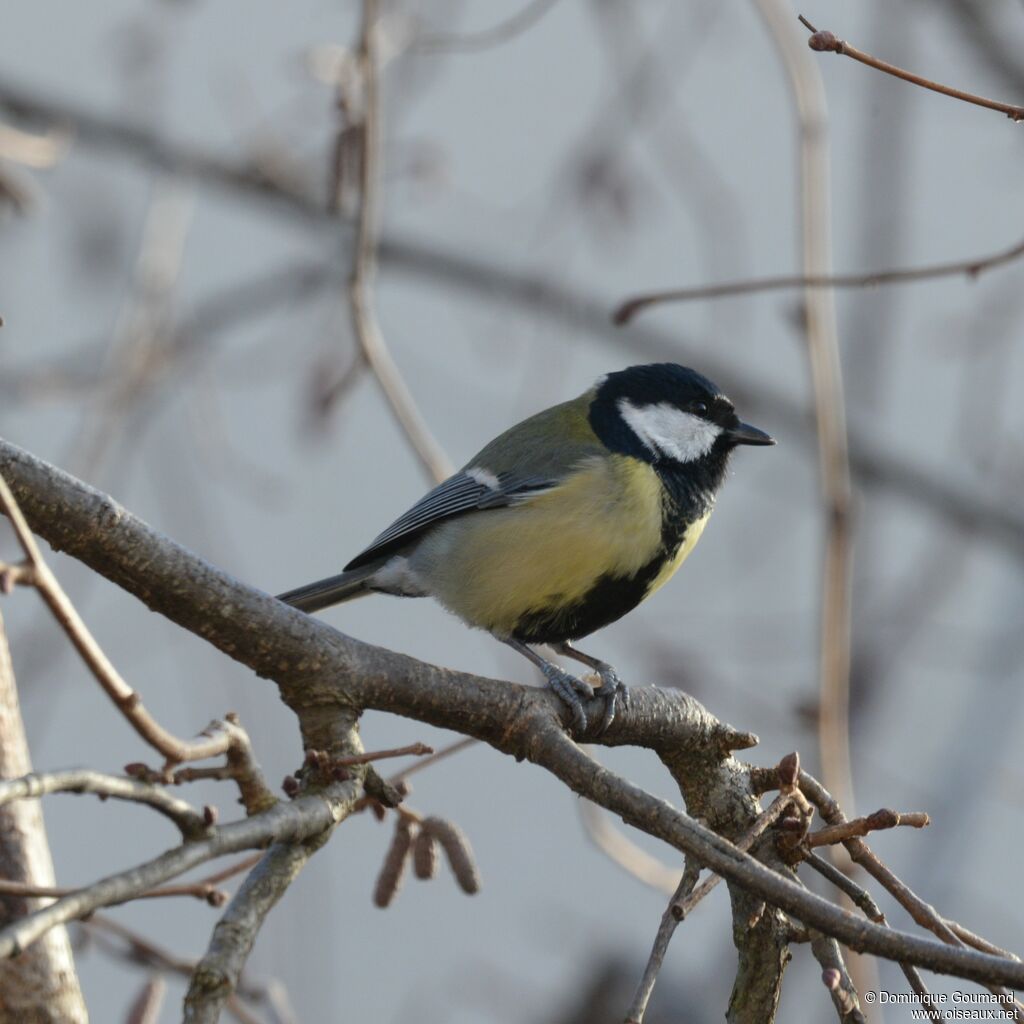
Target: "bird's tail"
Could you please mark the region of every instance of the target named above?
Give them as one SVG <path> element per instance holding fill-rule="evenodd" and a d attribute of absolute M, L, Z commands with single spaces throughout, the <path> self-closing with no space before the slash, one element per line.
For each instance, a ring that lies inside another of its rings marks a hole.
<path fill-rule="evenodd" d="M 311 583 L 299 588 L 277 595 L 278 600 L 309 613 L 366 595 L 371 592 L 366 583 L 376 570 L 377 566 L 355 569 Z"/>

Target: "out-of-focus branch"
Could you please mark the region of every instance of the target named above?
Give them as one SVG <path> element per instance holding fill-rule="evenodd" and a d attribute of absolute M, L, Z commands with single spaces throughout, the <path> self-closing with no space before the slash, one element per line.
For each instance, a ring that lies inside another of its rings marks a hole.
<path fill-rule="evenodd" d="M 0 80 L 0 106 L 13 116 L 32 123 L 67 126 L 78 142 L 121 153 L 180 177 L 201 180 L 241 195 L 256 197 L 293 215 L 299 215 L 308 220 L 323 220 L 328 207 L 294 182 L 274 174 L 272 168 L 252 158 L 240 161 L 223 159 L 183 143 L 170 141 L 154 131 L 150 124 L 115 119 L 95 114 L 71 100 L 49 99 L 10 80 Z"/>
<path fill-rule="evenodd" d="M 844 396 L 834 297 L 832 290 L 806 289 L 804 295 L 808 358 L 810 366 L 819 449 L 819 459 L 825 538 L 819 641 L 820 663 L 819 749 L 824 779 L 842 807 L 853 808 L 853 790 L 849 746 L 849 688 L 851 617 L 850 607 L 852 541 L 850 472 Z M 804 271 L 806 275 L 829 275 L 832 261 L 829 152 L 827 133 L 827 105 L 820 73 L 801 46 L 788 0 L 756 0 L 756 5 L 766 23 L 789 78 L 799 123 L 801 228 Z"/>
<path fill-rule="evenodd" d="M 94 479 L 111 450 L 130 411 L 142 403 L 170 329 L 173 291 L 182 269 L 185 246 L 194 206 L 194 189 L 174 180 L 157 182 L 145 217 L 128 296 L 119 310 L 110 340 L 104 345 L 102 356 L 95 360 L 101 379 L 76 434 L 68 464 L 83 475 Z"/>
<path fill-rule="evenodd" d="M 578 807 L 580 818 L 587 835 L 602 853 L 628 873 L 650 887 L 669 895 L 676 891 L 680 878 L 680 870 L 672 868 L 639 846 L 609 820 L 601 808 L 588 801 L 580 801 Z"/>
<path fill-rule="evenodd" d="M 130 964 L 186 977 L 190 977 L 196 965 L 196 961 L 180 957 L 158 945 L 146 937 L 103 914 L 97 913 L 82 924 L 90 938 L 107 953 Z M 278 980 L 272 979 L 264 983 L 247 976 L 238 987 L 237 993 L 228 999 L 225 1008 L 240 1024 L 253 1024 L 257 1020 L 242 1004 L 241 999 L 255 1006 L 268 1006 L 276 1024 L 298 1024 L 290 1008 L 286 990 Z M 107 936 L 114 936 L 123 946 L 111 941 Z"/>
<path fill-rule="evenodd" d="M 360 38 L 355 57 L 361 89 L 362 107 L 359 134 L 361 145 L 360 201 L 349 289 L 349 300 L 353 329 L 363 354 L 381 386 L 393 414 L 433 481 L 440 482 L 452 473 L 453 467 L 428 427 L 385 342 L 374 308 L 373 287 L 377 264 L 377 243 L 382 129 L 379 91 L 378 20 L 376 0 L 364 0 Z"/>
<path fill-rule="evenodd" d="M 412 45 L 412 49 L 418 52 L 433 53 L 462 52 L 478 52 L 506 42 L 526 31 L 546 15 L 559 0 L 530 0 L 525 6 L 508 18 L 488 28 L 473 32 L 460 33 L 432 32 L 421 34 Z"/>
<path fill-rule="evenodd" d="M 836 37 L 832 32 L 824 30 L 820 31 L 801 15 L 798 20 L 813 34 L 806 40 L 810 49 L 820 52 L 832 52 L 847 56 L 868 66 L 918 86 L 959 100 L 1003 113 L 1016 122 L 1024 120 L 1024 107 L 993 100 L 936 82 L 879 59 Z"/>
<path fill-rule="evenodd" d="M 30 522 L 47 539 L 139 597 L 153 608 L 278 684 L 284 699 L 299 717 L 307 748 L 330 749 L 339 718 L 366 709 L 384 710 L 480 738 L 502 752 L 538 763 L 578 793 L 700 861 L 730 882 L 734 890 L 778 908 L 853 948 L 982 981 L 1024 987 L 1024 964 L 877 926 L 838 908 L 746 854 L 706 826 L 595 763 L 564 733 L 557 698 L 547 691 L 441 669 L 356 640 L 236 580 L 151 529 L 107 497 L 0 440 L 0 465 Z M 717 721 L 697 702 L 682 692 L 638 687 L 628 708 L 599 740 L 606 745 L 636 744 L 655 750 L 681 786 L 693 813 L 713 820 L 736 803 L 750 804 L 755 773 L 734 761 L 727 752 L 750 746 L 756 738 Z M 164 855 L 131 873 L 148 888 L 222 852 L 233 852 L 270 839 L 300 841 L 329 827 L 357 799 L 352 782 L 325 789 L 323 797 L 304 797 L 216 831 L 215 836 Z M 20 923 L 19 939 L 28 941 L 53 925 L 101 905 L 125 885 L 116 877 L 92 887 L 88 901 L 59 902 Z M 0 932 L 0 956 L 17 949 L 11 935 Z M 595 699 L 591 717 L 598 723 L 600 702 Z"/>
<path fill-rule="evenodd" d="M 161 976 L 156 975 L 146 982 L 130 1009 L 125 1024 L 158 1024 L 159 1015 L 166 993 L 166 983 Z"/>
<path fill-rule="evenodd" d="M 68 133 L 57 129 L 38 134 L 21 131 L 6 124 L 0 124 L 0 158 L 13 161 L 27 167 L 37 169 L 53 167 L 67 152 L 70 141 Z"/>
<path fill-rule="evenodd" d="M 51 100 L 12 82 L 0 79 L 0 107 L 28 120 L 72 125 L 79 144 L 189 177 L 309 223 L 337 227 L 338 220 L 328 201 L 287 181 L 269 177 L 249 163 L 225 161 L 164 138 L 148 126 L 127 124 L 89 111 L 65 100 Z M 506 265 L 399 236 L 383 236 L 378 247 L 378 259 L 393 270 L 517 308 L 531 308 L 563 328 L 603 340 L 621 353 L 624 340 L 608 321 L 606 301 L 544 277 L 512 272 Z M 961 529 L 980 534 L 1024 560 L 1024 519 L 1005 502 L 987 502 L 976 488 L 961 488 L 946 475 L 932 474 L 853 433 L 850 446 L 851 467 L 865 486 L 883 489 Z M 268 305 L 278 304 L 281 295 L 303 295 L 333 282 L 333 272 L 318 266 L 282 269 L 214 296 L 178 330 L 183 349 L 197 349 L 202 336 L 242 317 L 259 315 Z M 806 443 L 804 405 L 761 381 L 746 381 L 737 365 L 717 363 L 708 351 L 701 351 L 702 365 L 713 378 L 730 381 L 730 391 L 748 410 Z M 885 272 L 877 282 L 874 275 L 854 275 L 849 284 L 897 283 L 941 276 L 972 275 L 1024 256 L 1024 242 L 981 259 Z M 644 327 L 629 334 L 629 352 L 651 358 L 677 360 L 686 356 L 687 347 L 677 333 Z M 809 279 L 799 276 L 769 281 L 769 287 L 841 287 L 845 279 Z M 746 291 L 762 282 L 743 282 L 725 287 L 733 291 Z"/>
<path fill-rule="evenodd" d="M 612 314 L 613 322 L 620 325 L 629 322 L 636 315 L 647 308 L 662 303 L 708 300 L 773 291 L 790 290 L 869 288 L 919 282 L 948 277 L 965 277 L 972 280 L 989 270 L 1014 262 L 1024 256 L 1024 241 L 975 258 L 862 273 L 782 275 L 660 291 L 637 296 L 622 302 Z"/>

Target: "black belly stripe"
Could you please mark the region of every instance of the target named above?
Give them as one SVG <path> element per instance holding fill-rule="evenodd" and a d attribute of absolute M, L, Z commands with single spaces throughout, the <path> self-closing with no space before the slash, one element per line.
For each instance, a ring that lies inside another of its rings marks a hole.
<path fill-rule="evenodd" d="M 658 556 L 634 575 L 629 577 L 602 575 L 582 599 L 569 605 L 554 606 L 532 612 L 521 618 L 514 632 L 516 638 L 527 643 L 553 643 L 581 638 L 617 620 L 639 604 L 669 555 L 662 550 Z"/>
<path fill-rule="evenodd" d="M 655 556 L 632 576 L 602 574 L 582 599 L 568 605 L 553 604 L 524 615 L 517 624 L 513 634 L 517 640 L 527 643 L 554 643 L 582 638 L 619 619 L 638 605 L 645 597 L 651 584 L 668 561 L 676 556 L 690 524 L 706 515 L 713 506 L 713 495 L 724 471 L 724 460 L 706 480 L 704 475 L 670 465 L 654 465 L 663 483 L 661 545 Z"/>

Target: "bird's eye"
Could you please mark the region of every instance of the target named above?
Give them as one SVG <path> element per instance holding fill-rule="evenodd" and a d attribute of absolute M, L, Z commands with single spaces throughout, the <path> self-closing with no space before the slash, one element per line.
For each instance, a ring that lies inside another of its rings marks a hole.
<path fill-rule="evenodd" d="M 708 412 L 708 406 L 706 402 L 697 400 L 690 404 L 690 411 L 699 416 L 705 416 Z"/>

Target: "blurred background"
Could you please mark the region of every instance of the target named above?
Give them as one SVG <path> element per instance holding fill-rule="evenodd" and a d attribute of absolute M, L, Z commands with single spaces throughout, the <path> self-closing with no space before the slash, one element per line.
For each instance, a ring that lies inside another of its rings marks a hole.
<path fill-rule="evenodd" d="M 778 437 L 777 449 L 740 451 L 706 536 L 678 579 L 589 645 L 632 682 L 686 688 L 721 718 L 762 737 L 749 759 L 768 766 L 793 748 L 818 769 L 818 638 L 824 525 L 800 291 L 659 306 L 622 329 L 610 324 L 613 307 L 638 291 L 801 271 L 798 126 L 784 66 L 756 5 L 746 0 L 411 2 L 384 5 L 382 228 L 376 310 L 391 353 L 437 439 L 456 464 L 524 415 L 584 391 L 598 374 L 636 362 L 671 359 L 703 370 L 734 398 L 742 416 Z M 110 0 L 102 4 L 9 5 L 0 48 L 0 434 L 113 495 L 161 531 L 272 594 L 334 572 L 425 490 L 429 481 L 354 342 L 347 302 L 355 204 L 338 89 L 345 86 L 361 12 L 354 0 L 274 4 L 235 0 Z M 1022 681 L 1022 543 L 1024 262 L 981 275 L 835 294 L 854 472 L 850 750 L 857 809 L 928 810 L 931 830 L 877 836 L 875 850 L 941 911 L 1003 946 L 1019 947 Z M 369 900 L 390 831 L 365 814 L 345 824 L 275 909 L 250 961 L 249 978 L 284 984 L 298 1020 L 538 1023 L 620 1020 L 648 953 L 666 898 L 613 864 L 584 832 L 578 800 L 541 771 L 476 746 L 413 778 L 412 807 L 453 819 L 467 832 L 482 870 L 483 892 L 467 899 L 449 878 L 409 883 L 386 912 Z M 846 272 L 978 257 L 1020 240 L 1022 128 L 996 114 L 924 92 L 843 59 L 805 52 L 827 95 L 833 265 Z M 227 710 L 238 710 L 272 781 L 295 769 L 302 758 L 296 722 L 268 685 L 66 558 L 52 564 L 106 651 L 166 727 L 187 736 Z M 962 88 L 1024 103 L 1024 8 L 1010 0 L 868 0 L 853 6 L 806 0 L 798 13 L 879 56 Z M 31 592 L 3 601 L 35 766 L 118 769 L 149 754 L 105 699 Z M 325 613 L 340 630 L 432 662 L 533 683 L 526 661 L 427 603 L 379 597 Z M 56 796 L 44 808 L 60 884 L 82 884 L 171 846 L 174 835 L 148 811 Z M 724 890 L 678 930 L 648 1020 L 722 1019 L 736 963 Z M 183 957 L 202 953 L 217 912 L 184 899 L 112 910 L 118 920 Z M 121 1020 L 146 973 L 85 941 L 78 965 L 94 1021 Z M 826 1020 L 833 1014 L 807 950 L 796 946 L 779 1019 Z M 366 748 L 457 739 L 412 722 L 372 713 L 362 721 Z M 615 749 L 600 758 L 647 789 L 678 802 L 667 773 L 648 753 Z M 195 798 L 235 810 L 226 791 L 197 787 Z M 164 1020 L 176 1020 L 184 983 L 173 978 Z M 881 964 L 882 987 L 903 990 L 897 969 Z M 895 926 L 910 924 L 901 910 L 880 899 Z M 672 850 L 636 840 L 674 867 Z"/>

